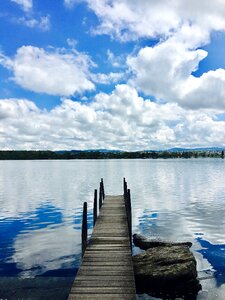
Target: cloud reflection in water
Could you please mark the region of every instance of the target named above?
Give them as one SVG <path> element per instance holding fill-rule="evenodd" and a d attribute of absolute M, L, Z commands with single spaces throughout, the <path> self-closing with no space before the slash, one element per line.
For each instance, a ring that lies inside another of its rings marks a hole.
<path fill-rule="evenodd" d="M 33 277 L 39 275 L 44 275 L 50 271 L 55 275 L 65 270 L 64 275 L 74 276 L 80 259 L 80 231 L 74 229 L 74 223 L 64 225 L 62 211 L 51 204 L 45 204 L 28 215 L 27 213 L 22 215 L 16 219 L 8 218 L 1 220 L 0 227 L 1 234 L 0 247 L 2 250 L 0 254 L 1 263 L 0 268 L 0 276 L 12 276 L 18 275 L 24 277 Z M 78 218 L 75 216 L 76 222 L 81 222 L 79 213 Z M 74 239 L 74 243 L 70 242 Z"/>

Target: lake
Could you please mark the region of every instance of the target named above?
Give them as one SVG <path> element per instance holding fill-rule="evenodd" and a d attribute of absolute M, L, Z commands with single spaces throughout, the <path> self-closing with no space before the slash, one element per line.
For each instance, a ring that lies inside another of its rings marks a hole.
<path fill-rule="evenodd" d="M 221 159 L 210 159 L 206 159 L 126 160 L 89 160 L 9 161 L 0 161 L 0 298 L 9 298 L 13 295 L 19 298 L 38 297 L 42 298 L 42 292 L 50 299 L 65 299 L 79 267 L 81 250 L 80 239 L 81 231 L 82 206 L 84 201 L 88 202 L 89 235 L 92 228 L 92 210 L 94 189 L 98 187 L 101 176 L 104 180 L 106 194 L 122 194 L 123 177 L 125 177 L 131 190 L 133 221 L 133 233 L 141 233 L 149 237 L 159 237 L 163 239 L 174 241 L 190 241 L 194 244 L 191 249 L 197 261 L 197 267 L 203 290 L 198 294 L 198 299 L 224 299 L 225 291 L 225 162 Z M 144 299 L 155 299 L 147 295 Z"/>

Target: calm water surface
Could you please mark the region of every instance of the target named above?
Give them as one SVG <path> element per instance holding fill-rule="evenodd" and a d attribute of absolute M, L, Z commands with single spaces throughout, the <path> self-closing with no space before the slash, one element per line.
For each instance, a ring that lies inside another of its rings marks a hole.
<path fill-rule="evenodd" d="M 49 293 L 49 299 L 64 299 L 67 294 L 80 263 L 80 233 L 83 201 L 87 201 L 89 209 L 89 228 L 92 228 L 92 214 L 93 192 L 98 186 L 100 178 L 104 178 L 106 194 L 122 194 L 122 178 L 126 177 L 132 196 L 133 220 L 133 232 L 141 233 L 150 237 L 159 237 L 163 239 L 177 241 L 189 241 L 193 243 L 192 250 L 196 258 L 199 277 L 208 279 L 201 279 L 203 290 L 198 294 L 198 299 L 225 299 L 225 161 L 220 159 L 159 160 L 102 160 L 26 161 L 0 161 L 0 298 L 9 298 L 15 296 L 23 298 L 32 297 L 32 289 L 38 298 L 40 292 Z M 154 299 L 149 296 L 145 299 Z"/>

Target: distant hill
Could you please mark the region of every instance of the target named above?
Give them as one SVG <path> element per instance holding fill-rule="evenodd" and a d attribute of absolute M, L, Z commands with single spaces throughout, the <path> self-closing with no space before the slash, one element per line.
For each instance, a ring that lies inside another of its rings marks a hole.
<path fill-rule="evenodd" d="M 149 158 L 154 159 L 161 158 L 165 159 L 170 158 L 184 158 L 213 157 L 217 158 L 219 157 L 224 158 L 224 152 L 222 147 L 210 147 L 206 148 L 174 148 L 167 150 L 161 150 L 156 151 L 152 150 L 138 151 L 125 151 L 115 150 L 101 149 L 79 150 L 68 150 L 52 151 L 40 150 L 34 151 L 18 150 L 20 151 L 12 150 L 0 150 L 0 160 L 24 160 L 31 159 L 29 160 L 38 159 L 141 159 L 145 159 Z"/>
<path fill-rule="evenodd" d="M 225 147 L 205 147 L 191 148 L 187 148 L 176 147 L 172 148 L 164 150 L 149 150 L 131 151 L 119 150 L 101 149 L 95 149 L 77 150 L 57 150 L 53 152 L 60 154 L 69 153 L 82 153 L 80 152 L 87 153 L 95 152 L 106 153 L 116 153 L 135 152 L 141 152 L 145 153 L 160 152 L 166 151 L 167 152 L 180 152 L 199 151 L 220 151 L 225 150 Z"/>
<path fill-rule="evenodd" d="M 205 147 L 193 148 L 177 148 L 179 147 L 175 148 L 177 147 L 166 150 L 170 152 L 175 152 L 190 151 L 221 151 L 225 149 L 225 147 L 207 147 L 203 148 Z"/>

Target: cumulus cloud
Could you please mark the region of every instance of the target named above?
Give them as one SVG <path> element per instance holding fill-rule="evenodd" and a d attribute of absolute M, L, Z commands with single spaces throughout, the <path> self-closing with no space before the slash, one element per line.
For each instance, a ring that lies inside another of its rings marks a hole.
<path fill-rule="evenodd" d="M 202 108 L 206 109 L 210 108 L 223 110 L 225 107 L 225 71 L 222 69 L 206 72 L 200 78 L 194 77 L 193 72 L 197 70 L 201 61 L 206 58 L 208 53 L 200 48 L 210 42 L 210 36 L 213 31 L 225 31 L 225 7 L 223 1 L 219 0 L 210 0 L 206 2 L 203 0 L 196 1 L 192 0 L 188 1 L 150 0 L 137 1 L 131 0 L 98 0 L 94 1 L 88 0 L 84 0 L 88 6 L 97 16 L 99 20 L 99 25 L 93 29 L 93 33 L 98 34 L 107 34 L 122 41 L 136 40 L 140 38 L 153 39 L 157 41 L 156 45 L 139 49 L 139 52 L 128 56 L 127 60 L 127 64 L 132 75 L 129 83 L 148 96 L 153 96 L 157 99 L 171 102 L 175 102 L 182 106 L 194 109 Z M 112 52 L 108 50 L 108 60 L 115 68 L 123 64 L 117 60 Z M 68 1 L 72 5 L 75 1 Z"/>
<path fill-rule="evenodd" d="M 17 50 L 17 52 L 14 58 L 9 58 L 0 53 L 0 64 L 1 64 L 13 72 L 13 80 L 19 85 L 26 89 L 40 93 L 45 93 L 53 95 L 68 96 L 88 90 L 93 90 L 96 86 L 89 80 L 90 74 L 89 68 L 93 65 L 91 60 L 87 55 L 74 50 L 74 51 L 69 52 L 63 49 L 54 49 L 44 50 L 46 49 L 30 46 L 23 46 Z"/>
<path fill-rule="evenodd" d="M 223 145 L 225 137 L 225 122 L 221 121 L 215 121 L 215 111 L 200 112 L 185 109 L 174 103 L 159 104 L 149 100 L 145 100 L 139 96 L 135 88 L 125 85 L 117 85 L 115 89 L 111 94 L 101 93 L 97 94 L 93 102 L 89 103 L 85 103 L 75 102 L 69 99 L 62 99 L 62 103 L 50 111 L 42 110 L 38 109 L 34 103 L 28 100 L 10 99 L 4 99 L 0 100 L 0 149 L 90 149 L 103 148 L 133 150 L 167 148 L 177 146 L 200 146 Z"/>
<path fill-rule="evenodd" d="M 208 53 L 200 49 L 195 49 L 197 36 L 192 41 L 187 43 L 187 38 L 183 42 L 179 31 L 179 36 L 175 35 L 167 40 L 153 47 L 146 47 L 141 49 L 137 55 L 129 56 L 126 62 L 134 76 L 131 80 L 131 83 L 147 95 L 153 95 L 158 99 L 176 102 L 183 106 L 193 108 L 210 108 L 225 109 L 225 70 L 221 69 L 205 73 L 200 77 L 195 77 L 192 73 L 198 69 L 200 61 L 204 59 Z M 184 30 L 190 37 L 190 28 Z M 189 47 L 192 42 L 193 48 Z M 194 35 L 194 27 L 193 32 Z"/>
<path fill-rule="evenodd" d="M 203 0 L 199 0 L 197 3 L 195 0 L 185 1 L 176 0 L 171 2 L 170 0 L 144 0 L 140 1 L 130 0 L 121 0 L 117 1 L 113 0 L 98 0 L 94 1 L 88 0 L 84 0 L 87 4 L 95 13 L 98 16 L 100 23 L 98 27 L 93 30 L 97 34 L 108 34 L 125 41 L 139 38 L 160 37 L 158 36 L 168 37 L 184 24 L 193 24 L 208 31 L 225 29 L 225 21 L 224 17 L 225 11 L 225 7 L 223 1 L 219 0 L 210 0 L 206 2 Z"/>
<path fill-rule="evenodd" d="M 21 6 L 21 8 L 26 12 L 30 12 L 28 11 L 32 10 L 33 2 L 32 0 L 11 0 L 11 2 L 14 2 Z"/>

